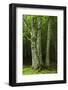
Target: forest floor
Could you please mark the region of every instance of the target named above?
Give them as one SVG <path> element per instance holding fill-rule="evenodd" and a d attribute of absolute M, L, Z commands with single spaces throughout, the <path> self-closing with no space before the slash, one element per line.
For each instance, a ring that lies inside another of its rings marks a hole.
<path fill-rule="evenodd" d="M 22 74 L 26 75 L 37 74 L 50 74 L 57 73 L 57 68 L 52 66 L 47 68 L 45 68 L 41 70 L 35 70 L 31 68 L 33 67 L 29 66 L 25 66 L 22 70 Z"/>

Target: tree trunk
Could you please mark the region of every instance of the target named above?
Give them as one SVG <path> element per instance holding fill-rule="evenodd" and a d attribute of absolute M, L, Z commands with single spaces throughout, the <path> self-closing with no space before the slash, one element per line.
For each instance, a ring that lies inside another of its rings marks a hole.
<path fill-rule="evenodd" d="M 33 15 L 32 19 L 33 17 L 32 22 L 32 26 L 31 39 L 31 44 L 32 58 L 32 66 L 35 70 L 36 69 L 40 68 L 43 64 L 42 60 L 41 47 L 41 18 L 40 17 L 36 18 L 35 19 Z M 36 23 L 35 21 L 38 20 L 37 24 L 38 24 L 37 29 L 37 31 L 35 27 Z"/>
<path fill-rule="evenodd" d="M 43 66 L 42 56 L 41 49 L 41 17 L 38 17 L 38 24 L 37 37 L 37 51 L 38 59 L 41 67 L 42 66 Z"/>
<path fill-rule="evenodd" d="M 31 45 L 32 57 L 32 67 L 33 69 L 37 69 L 39 66 L 39 62 L 37 52 L 37 44 L 36 46 L 37 37 L 35 28 L 35 24 L 36 24 L 34 16 L 32 16 L 32 25 L 31 38 Z"/>
<path fill-rule="evenodd" d="M 49 55 L 50 51 L 49 53 L 50 47 L 50 38 L 51 26 L 51 18 L 49 18 L 48 25 L 47 37 L 47 41 L 46 52 L 46 63 L 45 61 L 46 66 L 50 66 L 50 53 Z"/>

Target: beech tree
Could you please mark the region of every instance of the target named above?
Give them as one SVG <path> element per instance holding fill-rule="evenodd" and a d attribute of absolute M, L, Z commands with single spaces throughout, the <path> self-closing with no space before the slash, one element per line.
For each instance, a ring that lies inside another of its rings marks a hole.
<path fill-rule="evenodd" d="M 32 57 L 32 68 L 37 69 L 39 67 L 39 63 L 37 50 L 37 36 L 36 23 L 35 25 L 36 21 L 36 17 L 32 16 L 32 24 L 31 37 L 31 45 Z"/>
<path fill-rule="evenodd" d="M 41 67 L 43 64 L 42 60 L 41 47 L 41 17 L 37 17 L 33 16 L 32 19 L 32 25 L 31 38 L 31 44 L 32 58 L 32 68 L 36 69 Z M 36 28 L 36 25 L 38 25 L 38 28 Z"/>
<path fill-rule="evenodd" d="M 23 55 L 24 53 L 23 57 L 24 61 L 23 59 L 24 66 L 28 64 L 29 64 L 31 65 L 33 69 L 37 69 L 49 66 L 52 64 L 50 63 L 53 63 L 57 65 L 57 54 L 56 56 L 57 52 L 57 17 L 55 16 L 42 16 L 28 15 L 24 15 L 23 18 L 23 53 L 24 51 Z"/>

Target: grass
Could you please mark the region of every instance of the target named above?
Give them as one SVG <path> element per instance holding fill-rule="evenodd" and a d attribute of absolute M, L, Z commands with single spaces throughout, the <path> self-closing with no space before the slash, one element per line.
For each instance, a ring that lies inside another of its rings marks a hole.
<path fill-rule="evenodd" d="M 22 74 L 26 75 L 37 74 L 50 74 L 57 73 L 57 68 L 52 66 L 47 68 L 41 69 L 43 70 L 37 70 L 39 69 L 35 70 L 31 68 L 33 67 L 29 66 L 24 66 L 24 68 L 22 70 Z"/>

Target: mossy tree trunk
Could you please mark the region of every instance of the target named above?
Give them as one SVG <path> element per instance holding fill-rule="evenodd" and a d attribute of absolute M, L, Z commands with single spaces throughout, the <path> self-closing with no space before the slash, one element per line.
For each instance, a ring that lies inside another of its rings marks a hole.
<path fill-rule="evenodd" d="M 43 63 L 42 64 L 42 60 L 41 47 L 41 20 L 38 16 L 38 18 L 35 18 L 33 15 L 32 17 L 32 25 L 31 38 L 31 44 L 32 58 L 32 67 L 33 69 L 37 69 L 40 68 Z M 38 24 L 37 30 L 35 27 L 36 27 L 36 24 Z M 37 23 L 36 22 L 37 20 Z"/>
<path fill-rule="evenodd" d="M 34 16 L 32 16 L 32 25 L 31 38 L 31 45 L 32 57 L 32 67 L 33 69 L 37 69 L 39 67 L 39 63 L 37 53 L 37 49 L 36 44 L 37 36 L 35 28 L 36 21 Z"/>

